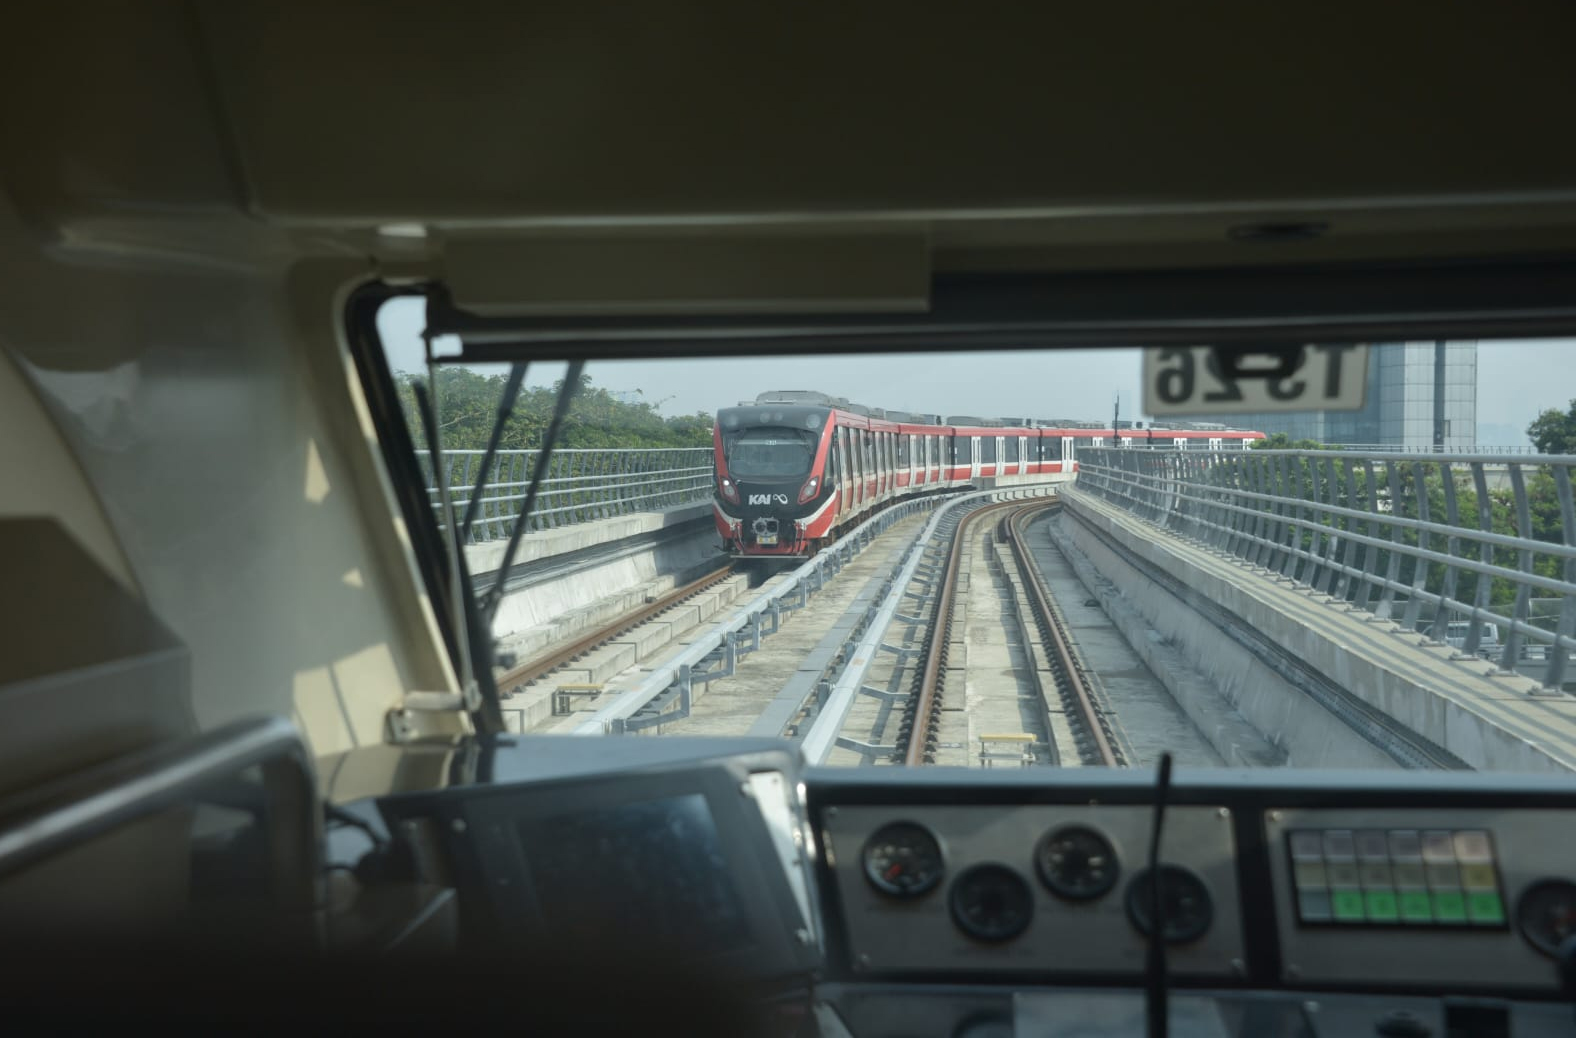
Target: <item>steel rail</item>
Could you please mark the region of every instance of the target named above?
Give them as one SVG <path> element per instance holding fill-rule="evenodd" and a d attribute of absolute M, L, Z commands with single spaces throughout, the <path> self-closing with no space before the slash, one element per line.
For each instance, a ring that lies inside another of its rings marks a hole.
<path fill-rule="evenodd" d="M 687 599 L 703 592 L 723 580 L 733 572 L 735 566 L 728 564 L 710 572 L 694 581 L 665 593 L 653 601 L 619 616 L 567 645 L 511 669 L 497 679 L 498 688 L 504 692 L 535 681 Z"/>
<path fill-rule="evenodd" d="M 711 654 L 735 644 L 736 636 L 749 629 L 752 641 L 776 631 L 779 610 L 806 607 L 811 596 L 834 578 L 848 561 L 894 523 L 917 512 L 954 500 L 953 496 L 925 495 L 897 502 L 860 523 L 835 544 L 821 550 L 775 587 L 766 589 L 693 640 L 682 652 L 657 666 L 640 685 L 621 693 L 573 732 L 585 736 L 623 734 L 628 728 L 626 722 L 676 684 L 682 686 L 694 673 L 693 669 Z M 771 631 L 762 631 L 761 624 L 768 615 L 774 618 Z"/>
<path fill-rule="evenodd" d="M 912 706 L 905 732 L 900 732 L 900 739 L 906 738 L 903 753 L 903 764 L 916 767 L 928 764 L 933 756 L 932 726 L 940 705 L 939 693 L 943 682 L 942 671 L 950 638 L 957 577 L 963 551 L 964 537 L 979 519 L 1020 505 L 1016 500 L 989 504 L 965 514 L 954 531 L 938 593 L 925 652 L 924 667 L 911 700 Z"/>
<path fill-rule="evenodd" d="M 1097 706 L 1084 678 L 1083 662 L 1072 648 L 1070 636 L 1051 602 L 1051 597 L 1038 567 L 1029 555 L 1025 542 L 1025 527 L 1031 515 L 1060 507 L 1059 503 L 1030 505 L 1016 509 L 1001 520 L 998 529 L 1004 534 L 1020 573 L 1020 583 L 1029 601 L 1034 620 L 1056 654 L 1059 676 L 1077 709 L 1092 741 L 1097 765 L 1115 767 L 1124 763 L 1107 731 L 1108 718 Z"/>

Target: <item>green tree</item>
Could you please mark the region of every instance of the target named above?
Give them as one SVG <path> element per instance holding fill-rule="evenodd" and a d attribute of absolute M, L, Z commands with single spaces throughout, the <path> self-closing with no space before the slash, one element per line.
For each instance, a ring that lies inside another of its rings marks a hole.
<path fill-rule="evenodd" d="M 1550 408 L 1541 413 L 1527 428 L 1527 435 L 1540 454 L 1576 454 L 1576 399 L 1573 399 L 1565 412 Z"/>
<path fill-rule="evenodd" d="M 1332 448 L 1315 440 L 1307 439 L 1291 440 L 1288 434 L 1279 431 L 1266 439 L 1252 441 L 1249 445 L 1249 449 L 1262 450 L 1327 450 Z"/>
<path fill-rule="evenodd" d="M 642 401 L 628 403 L 617 398 L 582 373 L 581 386 L 566 417 L 557 446 L 568 448 L 639 448 L 706 447 L 712 444 L 713 416 L 701 413 L 664 418 L 652 404 Z M 507 375 L 486 376 L 459 366 L 438 369 L 436 398 L 439 438 L 445 450 L 484 450 L 507 382 Z M 502 450 L 539 449 L 551 418 L 561 383 L 549 387 L 522 388 L 498 444 Z M 424 426 L 416 415 L 414 386 L 427 383 L 425 374 L 407 374 L 397 384 L 398 396 L 417 448 L 427 447 Z"/>

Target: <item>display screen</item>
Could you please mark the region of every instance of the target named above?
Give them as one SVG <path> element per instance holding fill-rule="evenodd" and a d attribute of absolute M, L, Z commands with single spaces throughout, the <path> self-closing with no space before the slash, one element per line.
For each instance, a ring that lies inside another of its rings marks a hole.
<path fill-rule="evenodd" d="M 716 823 L 704 795 L 694 794 L 581 811 L 518 825 L 543 921 L 556 941 L 604 949 L 643 944 L 692 955 L 711 955 L 737 950 L 750 943 L 748 920 L 731 874 L 733 865 L 723 854 Z"/>
<path fill-rule="evenodd" d="M 1287 840 L 1299 921 L 1305 924 L 1371 926 L 1453 926 L 1503 929 L 1507 924 L 1492 838 L 1486 830 L 1354 829 L 1305 829 L 1288 832 Z"/>

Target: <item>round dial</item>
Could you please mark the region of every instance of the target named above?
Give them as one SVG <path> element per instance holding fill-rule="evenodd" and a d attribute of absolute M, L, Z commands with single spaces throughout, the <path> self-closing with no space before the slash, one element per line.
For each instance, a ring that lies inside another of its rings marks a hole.
<path fill-rule="evenodd" d="M 1537 882 L 1523 892 L 1517 904 L 1516 913 L 1517 924 L 1526 940 L 1543 953 L 1553 955 L 1564 940 L 1576 932 L 1576 884 L 1564 880 L 1548 879 Z"/>
<path fill-rule="evenodd" d="M 1033 915 L 1033 896 L 1028 884 L 1019 874 L 1006 866 L 998 864 L 980 864 L 972 867 L 959 875 L 952 885 L 950 896 L 950 908 L 955 923 L 965 933 L 981 941 L 999 942 L 1009 940 L 1019 935 L 1028 927 Z"/>
<path fill-rule="evenodd" d="M 1180 866 L 1163 864 L 1159 866 L 1162 909 L 1164 920 L 1162 936 L 1167 944 L 1183 943 L 1197 939 L 1207 932 L 1212 921 L 1212 902 L 1207 889 L 1198 875 Z M 1152 881 L 1151 870 L 1145 869 L 1134 876 L 1126 890 L 1126 906 L 1129 917 L 1135 928 L 1147 937 L 1151 933 Z"/>
<path fill-rule="evenodd" d="M 1060 897 L 1075 901 L 1095 899 L 1110 891 L 1117 881 L 1120 871 L 1114 849 L 1103 835 L 1087 827 L 1073 826 L 1056 830 L 1043 837 L 1036 848 L 1035 863 L 1040 878 L 1047 888 Z"/>
<path fill-rule="evenodd" d="M 862 854 L 864 872 L 870 883 L 878 890 L 892 897 L 911 898 L 924 894 L 939 884 L 946 870 L 939 842 L 929 830 L 918 824 L 907 822 L 895 822 L 882 827 L 866 841 Z"/>

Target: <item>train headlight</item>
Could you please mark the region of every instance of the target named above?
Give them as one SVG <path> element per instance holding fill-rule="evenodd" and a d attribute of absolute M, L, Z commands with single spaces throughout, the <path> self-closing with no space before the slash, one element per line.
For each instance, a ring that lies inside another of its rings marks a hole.
<path fill-rule="evenodd" d="M 813 499 L 820 487 L 819 476 L 811 476 L 804 484 L 801 489 L 798 496 L 798 503 L 803 504 Z"/>
<path fill-rule="evenodd" d="M 719 484 L 720 494 L 731 503 L 738 504 L 740 500 L 739 494 L 736 486 L 730 478 L 726 477 L 721 477 Z"/>

